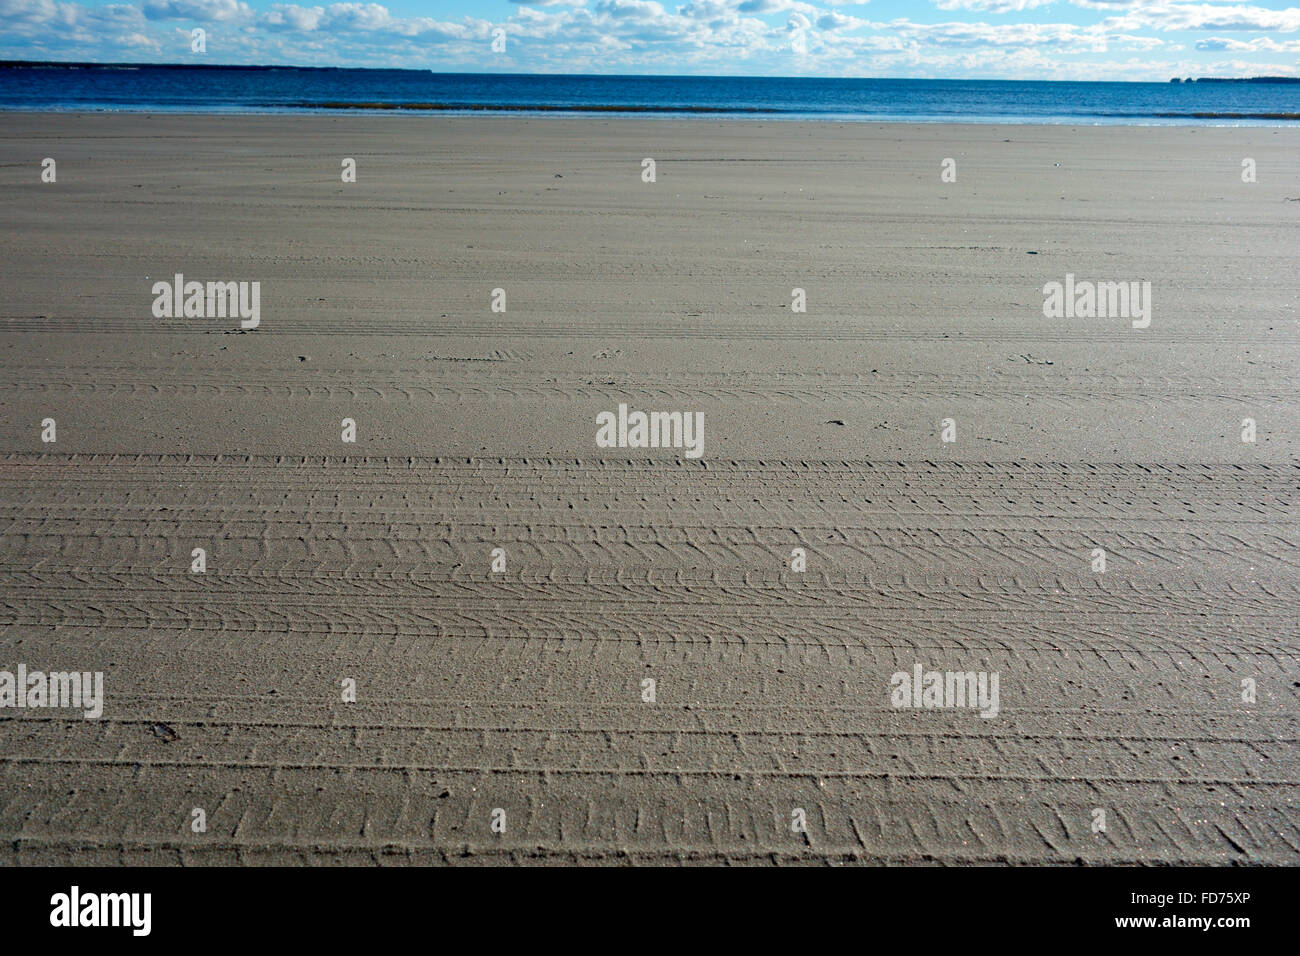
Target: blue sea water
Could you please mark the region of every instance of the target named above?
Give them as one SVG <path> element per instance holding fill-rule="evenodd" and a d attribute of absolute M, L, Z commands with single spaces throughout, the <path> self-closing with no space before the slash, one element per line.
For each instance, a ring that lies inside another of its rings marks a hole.
<path fill-rule="evenodd" d="M 490 111 L 575 115 L 647 115 L 931 122 L 1054 123 L 1124 125 L 1290 125 L 1300 122 L 1300 83 L 1148 83 L 669 76 L 600 76 L 436 73 L 427 71 L 275 67 L 115 66 L 80 64 L 0 64 L 0 110 L 263 112 L 355 110 L 432 110 L 459 113 Z"/>

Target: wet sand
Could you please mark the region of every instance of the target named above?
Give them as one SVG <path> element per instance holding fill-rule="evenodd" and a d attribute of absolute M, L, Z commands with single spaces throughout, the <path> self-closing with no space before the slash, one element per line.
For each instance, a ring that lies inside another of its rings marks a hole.
<path fill-rule="evenodd" d="M 0 669 L 103 671 L 104 715 L 0 707 L 0 861 L 7 863 L 1295 863 L 1300 860 L 1300 443 L 1300 130 L 907 125 L 427 116 L 3 115 L 0 137 Z M 187 280 L 260 282 L 259 327 L 228 317 L 156 318 L 152 286 L 181 272 Z M 703 450 L 598 447 L 596 416 L 619 408 L 703 414 Z M 1045 282 L 1151 282 L 1151 320 L 1044 317 Z M 891 676 L 922 670 L 998 675 L 998 709 L 894 707 Z M 42 158 L 56 159 L 57 183 L 41 183 Z M 357 182 L 340 181 L 342 159 L 356 159 Z"/>

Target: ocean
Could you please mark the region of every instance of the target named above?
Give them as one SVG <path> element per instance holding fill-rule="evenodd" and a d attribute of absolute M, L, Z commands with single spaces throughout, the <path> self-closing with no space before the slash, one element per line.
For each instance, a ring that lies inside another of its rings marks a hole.
<path fill-rule="evenodd" d="M 1224 81 L 1163 83 L 745 77 L 465 74 L 373 69 L 0 63 L 0 110 L 81 111 L 268 112 L 379 110 L 553 114 L 641 115 L 875 121 L 1129 125 L 1292 125 L 1300 121 L 1300 83 Z"/>

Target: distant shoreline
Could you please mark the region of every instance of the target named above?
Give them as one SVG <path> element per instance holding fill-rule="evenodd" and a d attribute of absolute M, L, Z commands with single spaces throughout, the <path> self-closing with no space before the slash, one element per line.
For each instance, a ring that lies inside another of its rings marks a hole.
<path fill-rule="evenodd" d="M 312 66 L 269 64 L 168 63 L 19 60 L 0 60 L 0 70 L 17 69 L 99 69 L 108 71 L 150 69 L 158 70 L 355 72 L 431 74 L 435 76 L 460 76 L 545 77 L 652 79 L 676 78 L 705 80 L 709 79 L 798 80 L 819 78 L 796 76 L 729 74 L 588 74 L 512 73 L 445 71 L 417 68 L 375 67 Z M 930 77 L 841 77 L 837 79 L 889 82 L 932 82 L 939 83 L 962 82 L 1001 83 L 1041 82 L 1046 83 L 1130 83 L 1138 85 L 1161 81 L 1125 80 L 1032 80 L 970 77 L 962 78 Z M 1246 77 L 1174 77 L 1167 81 L 1172 84 L 1191 83 L 1300 84 L 1300 76 L 1265 76 Z"/>
<path fill-rule="evenodd" d="M 1300 77 L 1273 76 L 1239 77 L 1206 77 L 1181 79 L 1176 77 L 1170 79 L 1169 83 L 1231 83 L 1254 84 L 1300 84 Z"/>

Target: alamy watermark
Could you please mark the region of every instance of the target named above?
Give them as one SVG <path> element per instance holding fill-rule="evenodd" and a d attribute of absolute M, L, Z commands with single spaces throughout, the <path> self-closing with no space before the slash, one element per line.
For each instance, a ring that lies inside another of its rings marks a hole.
<path fill-rule="evenodd" d="M 627 404 L 620 404 L 617 412 L 603 411 L 596 416 L 597 425 L 596 444 L 598 448 L 681 448 L 686 458 L 699 458 L 703 452 L 703 412 L 654 412 L 628 411 Z"/>
<path fill-rule="evenodd" d="M 151 893 L 84 893 L 74 884 L 68 893 L 55 893 L 50 900 L 51 907 L 50 926 L 61 928 L 94 927 L 129 927 L 136 937 L 148 936 L 151 931 Z"/>
<path fill-rule="evenodd" d="M 81 708 L 85 719 L 98 719 L 103 713 L 103 690 L 104 676 L 102 672 L 58 672 L 28 671 L 26 664 L 19 663 L 16 672 L 0 670 L 0 708 L 9 707 L 22 709 L 59 708 Z"/>
<path fill-rule="evenodd" d="M 1130 318 L 1133 329 L 1150 327 L 1152 304 L 1150 281 L 1117 281 L 1095 282 L 1087 280 L 1077 281 L 1073 273 L 1066 273 L 1065 283 L 1050 281 L 1043 286 L 1044 301 L 1043 313 L 1046 318 Z"/>
<path fill-rule="evenodd" d="M 891 676 L 891 704 L 896 709 L 946 709 L 967 707 L 978 710 L 982 718 L 995 718 L 1000 711 L 999 696 L 1000 679 L 998 672 L 953 672 L 925 671 L 922 664 L 916 663 L 911 673 L 897 672 Z"/>
<path fill-rule="evenodd" d="M 260 281 L 210 281 L 206 283 L 184 280 L 183 274 L 176 273 L 173 282 L 159 281 L 152 286 L 152 293 L 155 297 L 152 308 L 155 318 L 216 318 L 239 317 L 241 329 L 249 330 L 257 328 L 260 322 Z"/>

